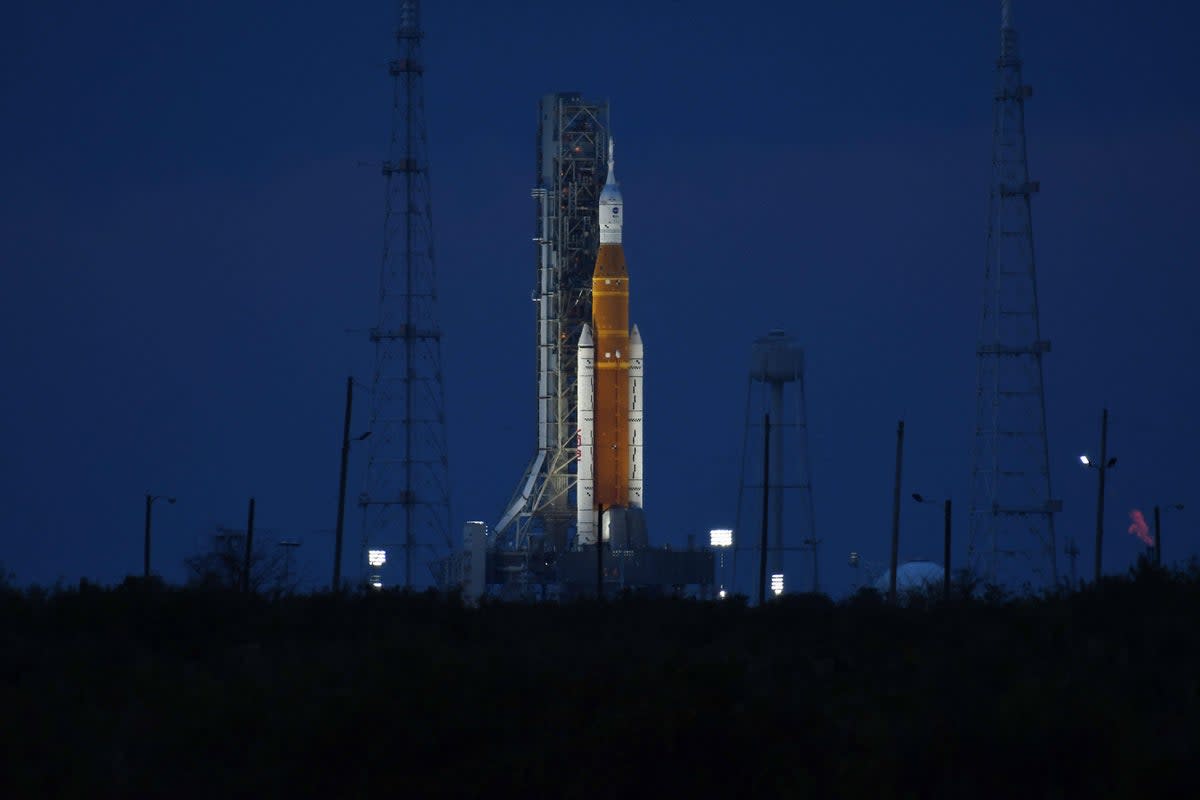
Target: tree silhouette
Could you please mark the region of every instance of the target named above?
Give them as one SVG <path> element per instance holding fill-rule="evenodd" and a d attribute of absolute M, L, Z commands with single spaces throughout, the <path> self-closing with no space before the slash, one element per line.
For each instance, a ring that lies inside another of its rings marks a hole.
<path fill-rule="evenodd" d="M 245 532 L 221 527 L 214 536 L 212 549 L 188 557 L 184 561 L 188 574 L 187 585 L 196 588 L 239 590 L 242 586 L 245 569 Z M 269 591 L 280 593 L 293 593 L 298 587 L 299 579 L 289 571 L 288 554 L 264 541 L 255 544 L 250 560 L 249 590 L 253 593 Z"/>

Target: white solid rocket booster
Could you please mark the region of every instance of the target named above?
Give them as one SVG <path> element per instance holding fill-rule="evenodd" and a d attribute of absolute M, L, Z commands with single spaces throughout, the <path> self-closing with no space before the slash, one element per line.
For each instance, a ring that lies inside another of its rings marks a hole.
<path fill-rule="evenodd" d="M 579 544 L 596 544 L 596 514 L 594 503 L 593 471 L 594 467 L 594 344 L 590 326 L 585 323 L 581 331 L 577 352 L 577 412 L 578 420 L 577 443 L 577 540 Z"/>
<path fill-rule="evenodd" d="M 632 328 L 629 340 L 629 478 L 628 486 L 629 504 L 631 508 L 642 508 L 644 480 L 643 471 L 644 359 L 644 349 L 639 330 L 636 324 Z"/>

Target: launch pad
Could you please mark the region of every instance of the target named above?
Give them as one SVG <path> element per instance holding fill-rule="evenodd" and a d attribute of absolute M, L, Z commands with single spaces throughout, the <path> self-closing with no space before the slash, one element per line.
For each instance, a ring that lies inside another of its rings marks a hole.
<path fill-rule="evenodd" d="M 611 549 L 604 544 L 598 559 L 596 545 L 588 545 L 576 550 L 561 552 L 546 549 L 527 551 L 501 549 L 487 550 L 481 573 L 473 574 L 471 559 L 459 559 L 455 565 L 454 582 L 462 586 L 469 602 L 477 602 L 484 593 L 508 599 L 563 600 L 596 596 L 598 584 L 604 596 L 614 596 L 624 592 L 653 596 L 691 596 L 706 597 L 712 594 L 715 584 L 714 552 L 709 549 L 674 550 L 668 547 L 659 548 Z"/>

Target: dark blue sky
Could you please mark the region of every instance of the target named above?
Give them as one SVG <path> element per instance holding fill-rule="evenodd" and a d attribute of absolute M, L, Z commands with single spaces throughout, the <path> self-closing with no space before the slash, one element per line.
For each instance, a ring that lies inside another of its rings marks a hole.
<path fill-rule="evenodd" d="M 633 284 L 632 312 L 647 345 L 647 511 L 654 539 L 674 542 L 733 521 L 750 341 L 775 326 L 797 335 L 807 348 L 812 467 L 825 582 L 837 592 L 850 586 L 849 550 L 882 564 L 889 535 L 895 420 L 907 420 L 905 492 L 953 493 L 964 557 L 978 319 L 985 241 L 999 2 L 683 3 L 430 3 L 425 4 L 427 98 L 455 520 L 497 519 L 534 446 L 532 187 L 537 98 L 565 89 L 611 100 L 627 214 L 626 248 Z M 0 178 L 0 337 L 5 379 L 0 399 L 0 560 L 22 583 L 93 578 L 110 583 L 140 569 L 143 491 L 177 494 L 178 505 L 155 507 L 155 569 L 174 581 L 217 523 L 243 526 L 247 497 L 256 495 L 266 536 L 301 536 L 310 579 L 328 581 L 345 375 L 368 377 L 372 351 L 364 336 L 344 333 L 373 324 L 382 232 L 382 180 L 377 169 L 387 138 L 393 3 L 46 3 L 16 0 L 0 36 Z M 1140 550 L 1126 530 L 1128 509 L 1182 501 L 1190 508 L 1167 519 L 1167 560 L 1200 553 L 1196 294 L 1199 290 L 1200 62 L 1193 39 L 1200 12 L 1187 2 L 1064 2 L 1016 3 L 1027 80 L 1036 90 L 1026 110 L 1032 174 L 1043 186 L 1033 205 L 1043 332 L 1055 347 L 1045 364 L 1053 483 L 1066 504 L 1057 531 L 1080 539 L 1082 574 L 1090 572 L 1096 479 L 1075 458 L 1097 446 L 1100 408 L 1111 408 L 1107 568 L 1123 571 Z M 905 503 L 902 557 L 940 554 L 940 513 Z M 352 509 L 347 563 L 355 564 L 360 521 Z"/>

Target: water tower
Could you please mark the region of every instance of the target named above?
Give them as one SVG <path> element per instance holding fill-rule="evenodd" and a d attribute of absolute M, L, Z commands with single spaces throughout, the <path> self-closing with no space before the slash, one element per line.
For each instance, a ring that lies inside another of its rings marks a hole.
<path fill-rule="evenodd" d="M 735 581 L 739 576 L 738 552 L 753 554 L 753 558 L 742 557 L 741 569 L 754 578 L 742 586 L 756 589 L 765 503 L 767 535 L 767 575 L 793 575 L 786 585 L 797 587 L 805 585 L 799 578 L 799 557 L 787 555 L 810 551 L 813 569 L 811 589 L 820 590 L 817 569 L 817 544 L 808 453 L 807 418 L 804 382 L 804 350 L 782 330 L 774 330 L 754 342 L 749 375 L 737 517 L 739 545 L 734 550 Z M 752 561 L 755 569 L 750 571 L 747 561 Z"/>

